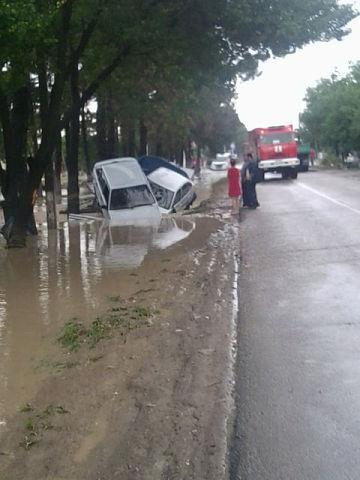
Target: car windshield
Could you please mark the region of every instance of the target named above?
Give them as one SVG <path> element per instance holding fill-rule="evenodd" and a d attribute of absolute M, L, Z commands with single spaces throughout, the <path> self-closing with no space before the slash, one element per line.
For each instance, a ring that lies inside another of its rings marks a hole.
<path fill-rule="evenodd" d="M 293 133 L 288 132 L 286 133 L 275 133 L 263 135 L 260 138 L 260 143 L 266 145 L 278 144 L 283 143 L 289 143 L 293 141 L 294 137 L 293 138 Z"/>
<path fill-rule="evenodd" d="M 174 194 L 172 191 L 160 186 L 157 184 L 151 181 L 149 181 L 151 188 L 159 206 L 164 209 L 169 210 L 171 207 L 172 201 Z"/>
<path fill-rule="evenodd" d="M 151 205 L 155 203 L 154 199 L 147 185 L 140 185 L 138 186 L 130 187 L 112 190 L 111 195 L 110 206 L 110 210 L 116 210 L 132 208 L 143 206 Z"/>

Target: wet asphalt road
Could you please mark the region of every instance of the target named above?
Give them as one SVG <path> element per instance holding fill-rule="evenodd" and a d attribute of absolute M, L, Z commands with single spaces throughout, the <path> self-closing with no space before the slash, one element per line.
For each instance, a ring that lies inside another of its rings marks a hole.
<path fill-rule="evenodd" d="M 236 418 L 230 458 L 230 480 L 360 480 L 360 202 L 360 177 L 347 172 L 310 172 L 300 175 L 297 181 L 270 180 L 257 187 L 261 209 L 254 211 L 244 211 L 241 226 L 242 248 L 243 252 L 239 293 L 240 303 L 236 397 Z"/>

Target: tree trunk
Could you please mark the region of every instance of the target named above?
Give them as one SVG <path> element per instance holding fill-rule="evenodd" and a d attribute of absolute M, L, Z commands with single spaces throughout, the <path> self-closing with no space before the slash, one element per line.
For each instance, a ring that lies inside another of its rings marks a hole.
<path fill-rule="evenodd" d="M 78 180 L 79 172 L 78 157 L 80 129 L 80 109 L 74 109 L 70 122 L 68 139 L 69 143 L 67 160 L 68 182 L 68 213 L 79 213 L 80 209 L 79 192 L 79 184 Z M 80 93 L 79 92 L 79 82 L 78 84 L 79 76 L 78 65 L 74 65 L 71 76 L 71 90 L 72 102 L 75 103 L 79 102 Z"/>
<path fill-rule="evenodd" d="M 28 213 L 26 221 L 21 224 L 22 235 L 20 239 L 16 236 L 11 243 L 11 238 L 16 230 L 14 227 L 21 203 L 21 194 L 26 184 L 29 174 L 26 161 L 27 145 L 27 136 L 29 127 L 30 109 L 30 91 L 28 83 L 14 92 L 13 98 L 8 98 L 0 91 L 0 112 L 4 141 L 4 145 L 6 160 L 6 174 L 3 175 L 3 193 L 5 200 L 3 206 L 5 224 L 1 231 L 8 243 L 8 246 L 23 246 L 25 243 L 25 232 L 36 234 L 32 209 Z M 10 110 L 10 104 L 12 104 L 12 110 Z"/>
<path fill-rule="evenodd" d="M 107 96 L 107 110 L 106 114 L 107 140 L 107 158 L 117 158 L 117 145 L 118 141 L 117 136 L 117 127 L 115 117 L 112 94 L 110 89 Z"/>
<path fill-rule="evenodd" d="M 162 156 L 163 154 L 163 144 L 162 137 L 163 137 L 162 133 L 162 129 L 161 125 L 159 125 L 156 130 L 156 135 L 155 154 L 158 156 Z"/>
<path fill-rule="evenodd" d="M 55 152 L 55 157 L 54 161 L 55 165 L 54 172 L 54 183 L 56 203 L 60 205 L 62 201 L 61 186 L 61 176 L 63 159 L 62 158 L 62 141 L 61 132 L 59 132 Z"/>
<path fill-rule="evenodd" d="M 128 141 L 128 146 L 127 151 L 128 149 L 128 155 L 131 157 L 135 157 L 136 155 L 136 150 L 135 133 L 135 129 L 132 121 L 130 125 L 129 124 L 127 143 Z"/>
<path fill-rule="evenodd" d="M 82 143 L 85 162 L 86 167 L 87 179 L 89 181 L 91 180 L 92 170 L 91 166 L 92 167 L 90 158 L 87 133 L 86 117 L 86 113 L 84 108 L 82 108 L 81 119 L 81 125 Z"/>
<path fill-rule="evenodd" d="M 128 156 L 127 147 L 127 126 L 124 120 L 123 122 L 122 120 L 120 129 L 121 133 L 120 140 L 121 138 L 121 155 L 125 157 Z"/>
<path fill-rule="evenodd" d="M 184 152 L 183 145 L 176 150 L 176 163 L 181 166 L 183 165 L 183 160 Z"/>
<path fill-rule="evenodd" d="M 54 178 L 55 176 L 54 161 L 52 161 L 47 167 L 45 171 L 45 179 L 46 201 L 47 225 L 49 230 L 57 229 L 57 214 L 56 207 L 55 184 Z"/>
<path fill-rule="evenodd" d="M 136 154 L 135 130 L 132 120 L 126 119 L 128 120 L 123 121 L 121 125 L 121 134 L 122 152 L 123 156 L 127 156 L 134 157 Z"/>
<path fill-rule="evenodd" d="M 99 93 L 97 96 L 97 102 L 96 125 L 97 136 L 96 138 L 97 152 L 97 156 L 99 160 L 103 160 L 107 159 L 107 146 L 106 123 L 106 99 L 104 93 Z"/>
<path fill-rule="evenodd" d="M 26 233 L 37 234 L 36 226 L 33 211 L 33 207 L 35 202 L 37 190 L 43 174 L 43 169 L 39 167 L 42 163 L 38 163 L 33 159 L 28 159 L 28 172 L 22 183 L 22 188 L 16 205 L 13 223 L 7 228 L 4 234 L 9 248 L 16 247 L 24 247 L 26 242 Z"/>
<path fill-rule="evenodd" d="M 143 120 L 143 119 L 140 120 L 139 131 L 139 140 L 140 138 L 139 144 L 140 142 L 139 149 L 139 155 L 142 156 L 147 154 L 147 142 L 148 144 L 147 135 L 147 128 Z"/>
<path fill-rule="evenodd" d="M 38 150 L 33 158 L 28 158 L 28 168 L 24 168 L 25 175 L 20 178 L 18 196 L 15 208 L 14 220 L 11 227 L 6 233 L 7 242 L 9 247 L 16 246 L 25 246 L 26 230 L 35 231 L 33 208 L 36 192 L 46 168 L 51 160 L 55 148 L 57 135 L 60 129 L 60 115 L 65 85 L 67 78 L 68 49 L 73 11 L 73 1 L 61 2 L 59 9 L 62 18 L 59 24 L 54 61 L 54 72 L 52 85 L 48 95 L 40 95 L 41 141 Z M 41 54 L 37 57 L 39 84 L 39 88 L 45 85 L 43 77 L 40 85 L 44 64 Z M 78 55 L 74 60 L 74 64 L 78 65 Z M 0 109 L 1 120 L 3 124 L 2 107 Z M 0 85 L 0 102 L 3 97 Z M 4 118 L 9 111 L 5 109 Z M 7 161 L 14 158 L 6 156 Z M 16 138 L 17 142 L 21 140 Z"/>
<path fill-rule="evenodd" d="M 80 132 L 77 128 L 78 124 L 77 124 L 76 120 L 70 122 L 70 155 L 67 159 L 68 183 L 67 193 L 68 197 L 68 213 L 79 213 L 80 208 L 79 195 L 79 189 L 78 176 L 79 172 L 78 167 L 78 160 L 77 155 L 75 151 L 78 144 L 78 139 L 76 139 L 76 135 Z"/>
<path fill-rule="evenodd" d="M 156 143 L 156 155 L 161 157 L 163 154 L 163 149 L 161 140 L 158 140 Z"/>

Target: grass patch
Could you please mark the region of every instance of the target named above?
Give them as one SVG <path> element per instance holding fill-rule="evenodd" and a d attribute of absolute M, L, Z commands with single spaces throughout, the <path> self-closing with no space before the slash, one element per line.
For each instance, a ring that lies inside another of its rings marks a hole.
<path fill-rule="evenodd" d="M 117 296 L 109 296 L 107 297 L 110 302 L 119 302 L 121 299 L 120 295 L 115 295 Z"/>
<path fill-rule="evenodd" d="M 342 159 L 334 154 L 333 152 L 329 151 L 325 151 L 324 154 L 323 158 L 320 163 L 323 167 L 339 168 L 343 167 L 343 163 Z"/>
<path fill-rule="evenodd" d="M 82 344 L 87 344 L 89 348 L 93 348 L 102 340 L 111 337 L 116 330 L 121 330 L 122 334 L 143 326 L 151 325 L 151 318 L 155 313 L 148 307 L 140 305 L 132 305 L 128 306 L 114 306 L 109 308 L 102 316 L 98 316 L 88 327 L 76 319 L 69 320 L 63 328 L 57 340 L 64 347 L 71 351 L 77 351 Z M 160 313 L 157 309 L 156 314 Z"/>
<path fill-rule="evenodd" d="M 131 309 L 131 318 L 134 319 L 142 319 L 147 318 L 151 316 L 151 311 L 149 308 L 140 306 L 135 306 L 135 307 Z"/>
<path fill-rule="evenodd" d="M 102 319 L 98 318 L 93 321 L 89 327 L 86 332 L 86 336 L 90 347 L 94 347 L 99 341 L 106 338 L 110 336 L 111 325 Z"/>
<path fill-rule="evenodd" d="M 98 361 L 104 357 L 104 355 L 100 354 L 101 355 L 97 355 L 90 357 L 89 357 L 88 361 L 94 363 Z"/>
<path fill-rule="evenodd" d="M 33 406 L 32 408 L 31 404 L 27 403 L 25 405 L 20 408 L 20 412 L 22 413 L 26 413 L 34 411 L 33 410 Z"/>
<path fill-rule="evenodd" d="M 24 423 L 24 434 L 23 438 L 18 445 L 26 450 L 30 450 L 30 448 L 41 441 L 46 431 L 53 430 L 57 428 L 51 423 L 50 419 L 57 415 L 61 415 L 71 413 L 61 405 L 48 405 L 43 411 L 36 411 L 32 406 L 31 408 L 32 416 L 27 418 Z M 22 412 L 28 412 L 30 411 L 22 408 Z"/>
<path fill-rule="evenodd" d="M 65 325 L 58 339 L 62 346 L 67 347 L 71 351 L 77 351 L 84 339 L 86 333 L 86 329 L 84 327 L 81 322 L 77 321 L 77 319 L 70 319 Z"/>
<path fill-rule="evenodd" d="M 37 415 L 39 417 L 37 418 L 42 418 L 52 416 L 56 414 L 60 414 L 61 415 L 70 413 L 69 411 L 65 409 L 62 405 L 51 405 L 53 404 L 49 405 L 44 409 L 44 411 Z"/>
<path fill-rule="evenodd" d="M 29 431 L 33 431 L 32 432 L 35 430 L 34 423 L 32 418 L 28 418 L 25 423 L 25 429 Z"/>
<path fill-rule="evenodd" d="M 55 362 L 53 365 L 53 367 L 59 371 L 63 371 L 62 370 L 74 368 L 80 365 L 80 363 L 79 361 L 67 360 L 68 361 L 60 362 Z"/>

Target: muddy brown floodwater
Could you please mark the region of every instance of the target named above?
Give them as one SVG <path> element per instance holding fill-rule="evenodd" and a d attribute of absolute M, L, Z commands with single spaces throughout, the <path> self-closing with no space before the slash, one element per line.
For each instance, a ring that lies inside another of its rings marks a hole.
<path fill-rule="evenodd" d="M 105 300 L 112 295 L 127 291 L 128 283 L 126 270 L 140 266 L 147 255 L 155 255 L 158 250 L 163 250 L 186 238 L 195 228 L 195 221 L 181 218 L 163 219 L 160 228 L 112 227 L 103 222 L 76 222 L 64 223 L 57 232 L 42 232 L 39 239 L 29 239 L 29 249 L 16 251 L 0 249 L 0 269 L 0 353 L 1 357 L 0 370 L 0 409 L 1 433 L 6 424 L 6 416 L 14 412 L 17 404 L 27 398 L 35 390 L 38 383 L 42 379 L 41 368 L 36 368 L 37 353 L 52 349 L 48 342 L 49 335 L 55 338 L 65 319 L 76 317 L 90 317 L 93 312 L 100 309 Z"/>
<path fill-rule="evenodd" d="M 157 228 L 112 227 L 100 221 L 64 222 L 56 232 L 41 232 L 38 239 L 29 239 L 28 248 L 21 250 L 0 250 L 0 479 L 21 480 L 25 478 L 61 480 L 160 479 L 222 479 L 225 471 L 226 427 L 231 391 L 231 338 L 233 326 L 233 283 L 236 271 L 238 219 L 229 217 L 224 199 L 224 185 L 219 185 L 207 213 L 164 219 Z M 58 341 L 65 324 L 71 320 L 73 325 L 81 325 L 80 334 L 84 341 L 72 350 Z M 115 330 L 120 324 L 120 315 L 128 322 Z M 90 330 L 95 325 L 108 330 Z"/>

